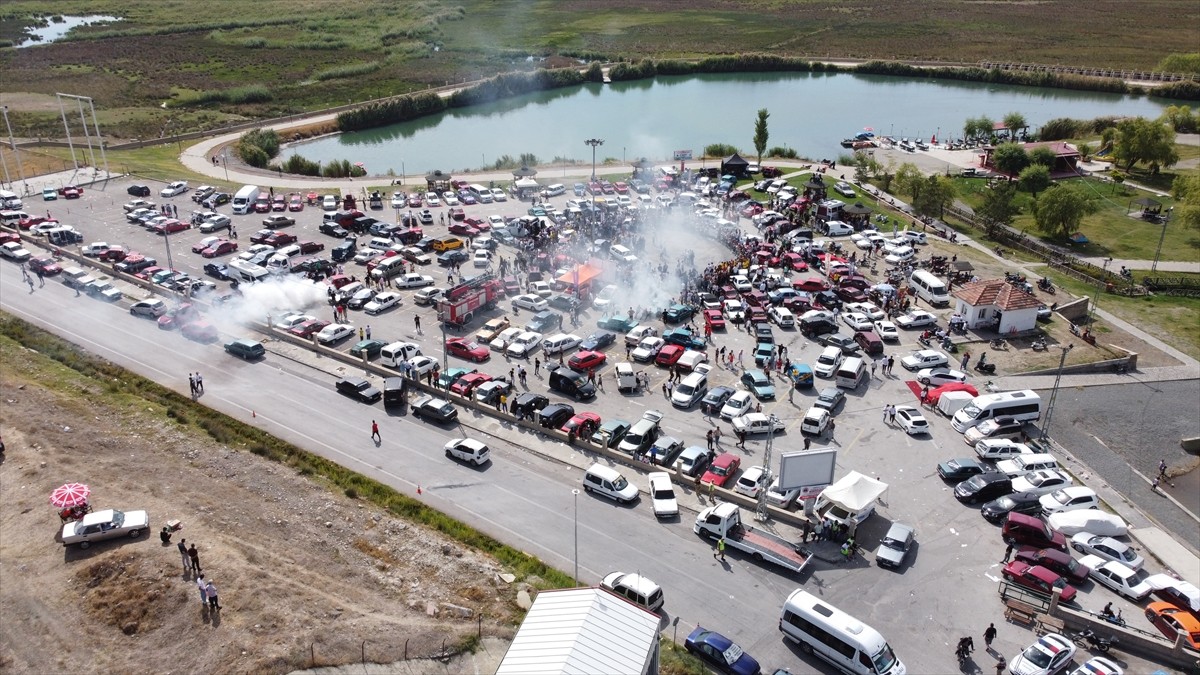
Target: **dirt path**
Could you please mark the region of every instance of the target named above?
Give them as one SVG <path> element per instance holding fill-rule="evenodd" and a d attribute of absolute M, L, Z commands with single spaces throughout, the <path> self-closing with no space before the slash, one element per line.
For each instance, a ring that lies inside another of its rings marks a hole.
<path fill-rule="evenodd" d="M 39 673 L 87 665 L 90 672 L 145 672 L 154 671 L 283 673 L 315 666 L 358 663 L 364 648 L 368 662 L 403 662 L 406 673 L 450 673 L 445 663 L 425 659 L 476 635 L 478 613 L 483 612 L 482 634 L 510 638 L 516 621 L 515 588 L 499 579 L 499 565 L 429 531 L 395 519 L 279 465 L 192 435 L 136 399 L 112 400 L 94 384 L 58 367 L 49 370 L 28 352 L 8 348 L 0 370 L 0 422 L 8 452 L 0 467 L 0 611 L 6 627 L 0 637 L 0 670 L 16 673 Z M 90 484 L 94 508 L 148 509 L 153 530 L 145 537 L 100 543 L 86 550 L 65 549 L 55 538 L 62 525 L 47 499 L 52 488 L 72 480 Z M 202 610 L 191 573 L 184 572 L 175 544 L 181 536 L 198 545 L 203 571 L 219 586 L 222 612 Z M 165 521 L 178 518 L 185 524 L 170 545 L 161 545 L 157 533 Z M 38 383 L 55 381 L 53 391 Z"/>

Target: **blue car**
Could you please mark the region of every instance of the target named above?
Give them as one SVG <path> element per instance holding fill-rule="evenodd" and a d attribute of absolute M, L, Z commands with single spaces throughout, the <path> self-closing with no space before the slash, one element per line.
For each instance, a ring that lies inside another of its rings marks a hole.
<path fill-rule="evenodd" d="M 586 186 L 582 183 L 574 183 L 573 188 L 574 195 L 578 197 L 584 197 L 586 190 Z"/>
<path fill-rule="evenodd" d="M 761 671 L 759 663 L 739 646 L 723 635 L 698 626 L 686 637 L 685 646 L 686 650 L 695 655 L 720 672 L 732 675 L 760 675 Z"/>
<path fill-rule="evenodd" d="M 606 347 L 615 343 L 616 335 L 610 332 L 603 331 L 592 334 L 580 343 L 579 348 L 580 351 L 599 351 Z"/>
<path fill-rule="evenodd" d="M 703 351 L 707 348 L 707 344 L 704 339 L 694 336 L 689 329 L 678 327 L 664 333 L 662 337 L 665 343 L 682 346 L 688 349 Z"/>
<path fill-rule="evenodd" d="M 666 323 L 680 323 L 688 320 L 695 314 L 696 308 L 688 305 L 680 304 L 674 304 L 662 312 L 662 320 Z"/>
<path fill-rule="evenodd" d="M 775 391 L 773 386 L 770 381 L 762 370 L 752 369 L 744 372 L 741 378 L 741 383 L 747 387 L 759 400 L 773 400 L 775 397 Z"/>

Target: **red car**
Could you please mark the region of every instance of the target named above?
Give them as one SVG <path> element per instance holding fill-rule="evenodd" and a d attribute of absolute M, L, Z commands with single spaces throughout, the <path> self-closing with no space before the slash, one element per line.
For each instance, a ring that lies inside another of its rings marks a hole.
<path fill-rule="evenodd" d="M 480 385 L 493 379 L 490 375 L 476 372 L 477 373 L 469 373 L 463 376 L 450 387 L 450 392 L 465 397 L 470 396 L 474 389 Z"/>
<path fill-rule="evenodd" d="M 107 262 L 121 262 L 131 255 L 131 252 L 120 246 L 114 246 L 101 253 L 98 257 L 99 260 Z"/>
<path fill-rule="evenodd" d="M 808 271 L 808 265 L 800 254 L 795 252 L 789 252 L 784 254 L 783 259 L 785 265 L 794 271 L 803 272 Z"/>
<path fill-rule="evenodd" d="M 191 303 L 185 303 L 173 308 L 157 319 L 157 324 L 160 329 L 167 330 L 172 330 L 179 327 L 183 324 L 200 319 L 200 314 Z"/>
<path fill-rule="evenodd" d="M 271 211 L 271 203 L 269 199 L 265 197 L 261 197 L 254 203 L 254 211 L 257 213 L 267 213 Z"/>
<path fill-rule="evenodd" d="M 448 214 L 452 220 L 457 221 L 461 221 L 465 219 L 465 212 L 463 208 L 457 207 L 453 207 L 449 209 Z"/>
<path fill-rule="evenodd" d="M 801 280 L 796 280 L 792 282 L 792 288 L 798 291 L 811 292 L 818 292 L 828 290 L 828 283 L 818 277 L 811 277 Z"/>
<path fill-rule="evenodd" d="M 835 292 L 838 297 L 845 302 L 865 302 L 869 299 L 863 291 L 857 288 L 844 286 L 836 288 Z"/>
<path fill-rule="evenodd" d="M 156 234 L 165 235 L 191 229 L 192 225 L 190 222 L 173 219 L 169 219 L 155 226 L 153 230 Z"/>
<path fill-rule="evenodd" d="M 706 470 L 701 479 L 701 483 L 709 483 L 718 487 L 722 487 L 732 480 L 733 476 L 737 473 L 740 467 L 741 458 L 731 453 L 726 453 L 717 456 Z"/>
<path fill-rule="evenodd" d="M 617 182 L 613 184 L 613 186 L 617 194 L 624 195 L 628 193 L 628 185 L 623 182 Z"/>
<path fill-rule="evenodd" d="M 308 241 L 303 241 L 298 243 L 301 255 L 306 255 L 322 251 L 325 249 L 325 244 L 320 242 Z"/>
<path fill-rule="evenodd" d="M 766 311 L 760 307 L 753 307 L 755 308 L 750 308 L 747 314 L 747 320 L 752 323 L 767 323 L 768 321 Z"/>
<path fill-rule="evenodd" d="M 313 319 L 301 323 L 289 329 L 289 333 L 298 337 L 304 338 L 308 338 L 318 332 L 325 327 L 331 322 L 321 320 Z"/>
<path fill-rule="evenodd" d="M 27 230 L 38 224 L 45 223 L 58 223 L 60 222 L 56 219 L 38 216 L 34 216 L 19 220 L 17 224 L 19 229 L 23 230 Z"/>
<path fill-rule="evenodd" d="M 471 237 L 477 237 L 481 232 L 476 228 L 463 222 L 453 222 L 448 227 L 448 231 L 453 234 Z"/>
<path fill-rule="evenodd" d="M 299 193 L 291 193 L 289 196 L 288 210 L 294 212 L 302 211 L 304 207 L 304 201 Z"/>
<path fill-rule="evenodd" d="M 227 240 L 222 240 L 209 247 L 201 252 L 202 257 L 211 258 L 231 253 L 238 250 L 238 243 Z"/>
<path fill-rule="evenodd" d="M 1042 594 L 1051 595 L 1054 587 L 1062 589 L 1061 598 L 1063 602 L 1073 602 L 1077 593 L 1076 589 L 1068 584 L 1060 575 L 1042 566 L 1033 566 L 1018 560 L 1014 560 L 1006 565 L 1002 572 L 1003 577 L 1011 582 L 1031 589 Z"/>
<path fill-rule="evenodd" d="M 162 266 L 152 265 L 141 269 L 134 274 L 135 277 L 145 280 L 149 280 L 151 276 L 165 269 Z"/>
<path fill-rule="evenodd" d="M 576 353 L 569 359 L 568 364 L 569 368 L 578 372 L 585 372 L 603 365 L 606 361 L 606 355 L 598 351 L 590 351 L 584 350 Z"/>
<path fill-rule="evenodd" d="M 62 267 L 50 257 L 46 256 L 32 258 L 28 263 L 30 269 L 35 272 L 40 271 L 45 276 L 53 276 L 62 272 Z"/>
<path fill-rule="evenodd" d="M 1042 566 L 1066 578 L 1073 584 L 1082 584 L 1086 582 L 1091 570 L 1077 561 L 1068 553 L 1054 549 L 1041 549 L 1031 546 L 1025 546 L 1018 549 L 1014 556 L 1014 560 L 1020 561 L 1032 566 Z"/>
<path fill-rule="evenodd" d="M 656 357 L 656 364 L 665 367 L 669 367 L 675 364 L 686 350 L 683 346 L 673 344 L 663 345 Z"/>
<path fill-rule="evenodd" d="M 560 430 L 569 434 L 574 429 L 576 437 L 585 438 L 590 438 L 593 433 L 599 429 L 602 421 L 601 416 L 596 413 L 584 411 L 575 415 L 562 425 Z"/>
<path fill-rule="evenodd" d="M 186 338 L 194 341 L 207 343 L 218 340 L 218 332 L 215 326 L 201 318 L 184 325 L 180 330 L 181 334 Z"/>
<path fill-rule="evenodd" d="M 419 193 L 413 193 L 408 196 L 407 201 L 407 206 L 414 209 L 417 208 L 421 208 L 423 204 L 421 197 Z"/>
<path fill-rule="evenodd" d="M 490 350 L 486 347 L 481 346 L 476 342 L 463 338 L 453 338 L 446 341 L 446 349 L 451 355 L 478 363 L 486 361 L 490 358 Z"/>
<path fill-rule="evenodd" d="M 311 205 L 316 205 L 320 199 L 320 195 L 315 192 L 310 192 L 305 195 L 306 204 Z"/>
<path fill-rule="evenodd" d="M 713 309 L 703 310 L 705 325 L 712 330 L 724 330 L 726 327 L 726 323 L 720 311 Z"/>
<path fill-rule="evenodd" d="M 742 208 L 739 213 L 742 217 L 750 218 L 763 212 L 765 208 L 760 204 L 752 202 Z"/>
<path fill-rule="evenodd" d="M 352 283 L 351 276 L 340 274 L 329 277 L 324 282 L 336 289 L 339 289 L 346 285 Z"/>
<path fill-rule="evenodd" d="M 276 195 L 272 201 L 272 211 L 279 212 L 286 211 L 287 207 L 286 198 L 282 195 Z"/>
<path fill-rule="evenodd" d="M 0 245 L 7 243 L 18 243 L 22 240 L 19 234 L 10 232 L 0 232 Z"/>
<path fill-rule="evenodd" d="M 274 232 L 265 238 L 261 243 L 277 248 L 294 243 L 298 240 L 295 235 L 288 233 Z"/>
<path fill-rule="evenodd" d="M 76 199 L 81 197 L 83 193 L 83 188 L 71 185 L 63 187 L 58 190 L 58 194 L 66 199 Z"/>

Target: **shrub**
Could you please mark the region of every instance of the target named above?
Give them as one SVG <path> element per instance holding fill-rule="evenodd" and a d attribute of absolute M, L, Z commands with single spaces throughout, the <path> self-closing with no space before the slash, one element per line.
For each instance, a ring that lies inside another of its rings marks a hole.
<path fill-rule="evenodd" d="M 424 93 L 420 94 L 400 96 L 386 101 L 375 102 L 359 108 L 341 113 L 337 117 L 337 128 L 342 131 L 356 131 L 411 120 L 427 115 L 444 111 L 447 107 L 444 99 L 433 93 Z"/>
<path fill-rule="evenodd" d="M 586 81 L 585 75 L 573 68 L 541 70 L 527 73 L 508 73 L 499 75 L 473 86 L 457 91 L 448 98 L 447 105 L 452 108 L 462 107 L 491 102 L 505 98 L 532 92 L 560 88 L 580 84 Z"/>
<path fill-rule="evenodd" d="M 716 143 L 705 146 L 702 156 L 709 157 L 726 157 L 733 154 L 739 153 L 738 148 L 730 144 L 722 143 Z"/>
<path fill-rule="evenodd" d="M 279 167 L 280 170 L 287 173 L 309 176 L 321 176 L 321 166 L 320 162 L 307 159 L 297 154 L 293 154 L 286 159 Z"/>
<path fill-rule="evenodd" d="M 354 77 L 371 73 L 380 69 L 381 65 L 378 61 L 372 61 L 363 63 L 351 64 L 325 69 L 314 74 L 313 79 L 317 81 L 323 81 Z"/>
<path fill-rule="evenodd" d="M 238 144 L 237 150 L 239 157 L 248 165 L 259 168 L 266 168 L 270 160 L 270 158 L 262 148 L 254 145 L 242 145 Z"/>

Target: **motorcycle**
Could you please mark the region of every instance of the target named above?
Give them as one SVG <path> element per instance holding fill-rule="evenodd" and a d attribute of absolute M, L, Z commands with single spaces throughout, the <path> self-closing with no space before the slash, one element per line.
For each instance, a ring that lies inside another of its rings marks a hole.
<path fill-rule="evenodd" d="M 1070 635 L 1070 638 L 1077 644 L 1083 646 L 1086 642 L 1091 648 L 1103 653 L 1107 653 L 1115 641 L 1113 638 L 1098 636 L 1092 629 L 1087 629 Z"/>
<path fill-rule="evenodd" d="M 994 251 L 999 257 L 1003 257 L 1005 252 L 1003 248 L 999 246 L 995 246 L 997 247 L 994 247 Z"/>
<path fill-rule="evenodd" d="M 1007 349 L 1007 344 L 1005 340 L 1001 338 L 997 338 L 990 341 L 991 348 L 1001 350 Z"/>
<path fill-rule="evenodd" d="M 1042 291 L 1052 294 L 1056 292 L 1054 285 L 1047 278 L 1043 278 L 1038 281 L 1037 286 Z"/>
<path fill-rule="evenodd" d="M 932 348 L 932 339 L 924 336 L 918 337 L 918 341 L 922 346 Z"/>
<path fill-rule="evenodd" d="M 947 336 L 941 343 L 941 348 L 945 351 L 949 353 L 954 354 L 958 352 L 957 345 L 951 340 Z"/>
<path fill-rule="evenodd" d="M 996 366 L 991 363 L 977 363 L 975 366 L 975 370 L 990 375 L 994 375 L 996 371 Z"/>
<path fill-rule="evenodd" d="M 1048 347 L 1045 339 L 1038 339 L 1031 344 L 1031 348 L 1035 351 L 1046 351 Z"/>
<path fill-rule="evenodd" d="M 1115 614 L 1102 614 L 1101 618 L 1107 622 L 1111 623 L 1118 626 L 1125 627 L 1127 622 L 1123 618 L 1120 610 Z"/>

